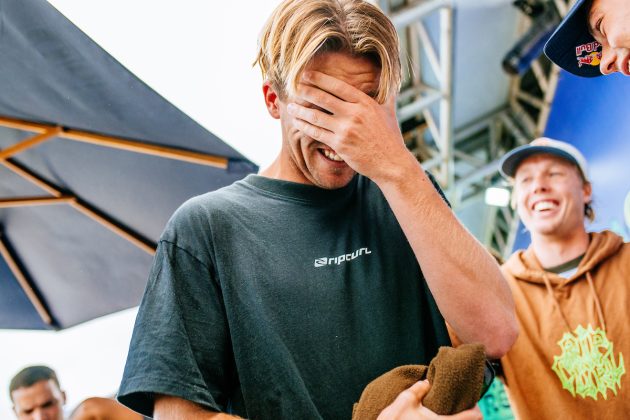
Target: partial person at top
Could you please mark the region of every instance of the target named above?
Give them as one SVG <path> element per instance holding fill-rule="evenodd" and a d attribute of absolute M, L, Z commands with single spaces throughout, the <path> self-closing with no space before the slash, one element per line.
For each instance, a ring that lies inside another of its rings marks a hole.
<path fill-rule="evenodd" d="M 544 50 L 546 55 L 556 64 L 571 73 L 585 77 L 594 77 L 619 72 L 627 76 L 630 75 L 630 0 L 577 0 L 546 44 Z"/>
<path fill-rule="evenodd" d="M 588 232 L 584 222 L 593 220 L 595 216 L 592 204 L 593 190 L 584 156 L 572 144 L 547 138 L 539 138 L 506 154 L 501 163 L 501 173 L 513 183 L 513 200 L 521 220 L 531 235 L 531 244 L 528 249 L 515 252 L 502 267 L 513 293 L 521 333 L 514 346 L 501 360 L 510 402 L 519 419 L 626 419 L 630 411 L 630 381 L 627 372 L 630 349 L 630 245 L 612 231 Z"/>
<path fill-rule="evenodd" d="M 404 364 L 428 364 L 440 346 L 450 344 L 445 319 L 463 342 L 481 342 L 490 357 L 501 357 L 514 342 L 517 332 L 511 295 L 494 259 L 457 220 L 437 186 L 405 146 L 396 117 L 395 104 L 401 78 L 398 38 L 392 22 L 374 5 L 359 0 L 285 0 L 274 11 L 261 32 L 257 61 L 263 72 L 262 94 L 269 116 L 280 121 L 282 149 L 271 166 L 228 187 L 189 200 L 171 218 L 159 242 L 148 284 L 138 313 L 118 400 L 141 413 L 160 419 L 193 419 L 245 417 L 255 419 L 348 419 L 365 386 L 384 372 Z M 412 414 L 419 417 L 435 415 L 422 408 L 421 397 L 426 390 L 422 383 L 399 399 L 391 417 Z M 479 414 L 470 410 L 459 418 L 477 418 Z"/>
<path fill-rule="evenodd" d="M 47 366 L 36 365 L 24 368 L 14 376 L 10 382 L 9 389 L 10 398 L 13 404 L 13 410 L 18 420 L 64 420 L 64 406 L 66 402 L 66 394 L 61 388 L 56 372 Z M 85 400 L 73 411 L 68 420 L 142 420 L 142 416 L 130 410 L 112 399 L 94 397 Z"/>

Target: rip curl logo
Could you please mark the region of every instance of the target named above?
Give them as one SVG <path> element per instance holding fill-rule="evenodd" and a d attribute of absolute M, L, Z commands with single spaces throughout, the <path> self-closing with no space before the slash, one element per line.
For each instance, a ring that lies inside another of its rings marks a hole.
<path fill-rule="evenodd" d="M 600 63 L 602 57 L 601 46 L 599 42 L 594 41 L 589 43 L 580 45 L 576 47 L 576 56 L 578 63 L 578 67 L 582 67 L 582 65 L 598 66 Z"/>
<path fill-rule="evenodd" d="M 346 254 L 341 255 L 337 257 L 327 257 L 319 258 L 314 261 L 314 267 L 321 267 L 329 265 L 336 265 L 353 260 L 363 255 L 367 255 L 373 253 L 366 246 L 365 248 L 361 248 L 353 252 Z"/>
<path fill-rule="evenodd" d="M 608 340 L 604 331 L 599 328 L 593 330 L 590 324 L 586 329 L 579 325 L 574 333 L 566 332 L 558 343 L 562 350 L 562 354 L 554 357 L 552 368 L 559 378 L 563 388 L 569 391 L 574 398 L 577 394 L 583 398 L 589 397 L 597 400 L 600 393 L 607 400 L 607 392 L 610 388 L 616 396 L 621 386 L 621 378 L 625 373 L 623 355 L 619 352 L 619 360 L 617 364 L 613 350 L 613 343 Z"/>

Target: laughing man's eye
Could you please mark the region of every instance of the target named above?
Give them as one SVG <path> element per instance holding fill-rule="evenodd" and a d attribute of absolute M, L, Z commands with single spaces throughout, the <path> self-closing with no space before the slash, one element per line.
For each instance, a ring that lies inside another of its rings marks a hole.
<path fill-rule="evenodd" d="M 597 39 L 598 40 L 600 40 L 604 35 L 602 31 L 602 27 L 603 15 L 596 20 L 596 21 L 594 25 L 589 25 L 589 31 L 593 37 Z"/>
<path fill-rule="evenodd" d="M 587 25 L 589 33 L 597 40 L 601 39 L 602 32 L 602 28 L 601 28 L 604 15 L 598 12 L 593 12 L 588 16 L 587 21 Z"/>

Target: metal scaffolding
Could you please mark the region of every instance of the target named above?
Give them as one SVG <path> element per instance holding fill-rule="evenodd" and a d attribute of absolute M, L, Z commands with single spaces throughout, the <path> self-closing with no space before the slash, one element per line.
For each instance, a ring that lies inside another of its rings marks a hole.
<path fill-rule="evenodd" d="M 525 73 L 511 77 L 509 97 L 506 104 L 477 120 L 455 130 L 453 126 L 453 2 L 448 0 L 380 0 L 379 5 L 390 16 L 400 35 L 404 74 L 403 85 L 398 103 L 398 116 L 406 143 L 425 168 L 435 176 L 445 190 L 455 211 L 461 211 L 472 205 L 478 205 L 487 188 L 494 186 L 507 187 L 498 173 L 499 160 L 506 152 L 543 134 L 548 118 L 558 79 L 559 70 L 542 53 Z M 479 218 L 484 224 L 480 240 L 497 254 L 505 257 L 511 252 L 519 221 L 512 207 L 496 207 L 483 204 Z M 430 38 L 426 23 L 428 19 L 439 25 L 437 41 Z M 562 17 L 568 9 L 568 0 L 552 0 L 559 13 Z M 521 17 L 520 33 L 524 33 L 532 22 L 524 13 Z"/>
<path fill-rule="evenodd" d="M 401 60 L 403 64 L 403 85 L 398 100 L 398 117 L 403 129 L 406 143 L 423 163 L 424 168 L 431 171 L 445 189 L 453 185 L 454 179 L 453 157 L 452 94 L 453 81 L 452 74 L 453 52 L 453 10 L 451 2 L 447 0 L 431 0 L 412 3 L 408 1 L 392 1 L 381 1 L 381 7 L 388 12 L 401 40 Z M 435 45 L 431 39 L 423 20 L 428 17 L 434 17 L 439 23 L 439 37 Z"/>

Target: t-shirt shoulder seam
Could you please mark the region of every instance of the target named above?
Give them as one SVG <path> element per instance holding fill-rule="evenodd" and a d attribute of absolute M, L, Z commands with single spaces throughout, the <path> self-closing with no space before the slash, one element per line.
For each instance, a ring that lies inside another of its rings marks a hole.
<path fill-rule="evenodd" d="M 172 246 L 185 253 L 194 259 L 202 265 L 209 271 L 211 271 L 210 267 L 198 257 L 191 251 L 170 240 L 166 239 L 160 239 L 159 243 L 166 243 Z"/>

